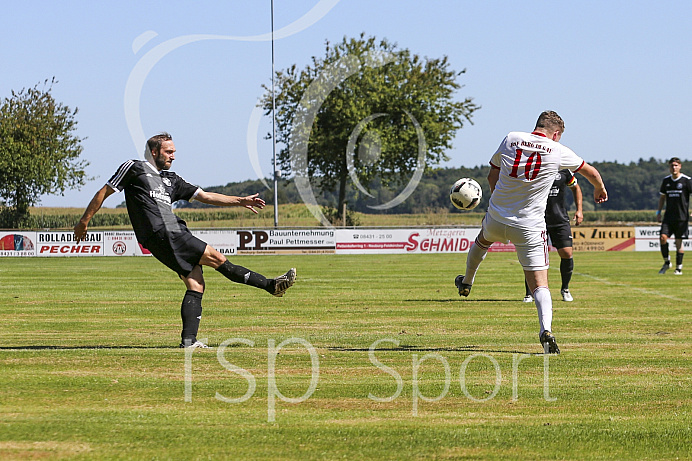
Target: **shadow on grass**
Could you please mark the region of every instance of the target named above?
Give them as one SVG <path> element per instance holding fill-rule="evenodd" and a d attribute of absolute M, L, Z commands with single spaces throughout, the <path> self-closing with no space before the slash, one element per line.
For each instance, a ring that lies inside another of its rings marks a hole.
<path fill-rule="evenodd" d="M 29 345 L 25 346 L 0 346 L 0 351 L 28 351 L 61 350 L 71 351 L 82 350 L 123 350 L 156 349 L 162 350 L 171 349 L 180 349 L 178 345 L 173 346 L 163 345 L 140 346 L 136 345 L 111 345 L 73 346 L 51 345 Z M 544 355 L 529 352 L 513 350 L 485 349 L 475 346 L 441 347 L 427 347 L 408 345 L 400 345 L 400 346 L 388 348 L 379 348 L 373 349 L 373 351 L 386 352 L 456 352 L 493 353 L 535 355 Z M 334 346 L 325 348 L 331 351 L 356 352 L 369 352 L 371 348 L 351 347 L 340 347 Z M 238 346 L 238 344 L 226 346 L 230 348 Z M 214 345 L 209 347 L 215 349 Z"/>
<path fill-rule="evenodd" d="M 28 345 L 26 346 L 0 346 L 0 350 L 95 350 L 102 349 L 106 350 L 137 349 L 178 349 L 179 345 L 152 345 L 148 346 L 136 345 L 96 345 L 74 346 L 52 345 Z"/>
<path fill-rule="evenodd" d="M 437 303 L 448 303 L 471 302 L 481 302 L 504 303 L 506 302 L 511 303 L 518 303 L 523 301 L 519 298 L 511 299 L 482 299 L 470 298 L 456 297 L 458 298 L 442 299 L 406 299 L 402 301 L 407 302 L 414 302 Z"/>
<path fill-rule="evenodd" d="M 502 353 L 515 354 L 538 355 L 544 355 L 542 354 L 536 354 L 528 352 L 524 352 L 515 350 L 501 350 L 483 349 L 478 346 L 439 347 L 426 347 L 407 345 L 400 345 L 400 346 L 388 348 L 376 348 L 372 351 L 399 352 L 463 352 L 486 353 Z M 371 348 L 345 347 L 327 347 L 328 350 L 335 351 L 358 352 L 369 352 Z"/>

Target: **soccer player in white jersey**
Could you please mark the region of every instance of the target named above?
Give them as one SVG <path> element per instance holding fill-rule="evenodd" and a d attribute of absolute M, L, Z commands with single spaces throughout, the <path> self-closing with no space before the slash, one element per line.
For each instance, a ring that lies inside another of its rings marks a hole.
<path fill-rule="evenodd" d="M 511 132 L 504 139 L 490 161 L 491 168 L 488 177 L 491 193 L 489 206 L 482 223 L 482 229 L 468 253 L 465 275 L 456 276 L 455 283 L 461 296 L 467 297 L 470 293 L 479 266 L 494 242 L 513 243 L 537 308 L 540 327 L 539 338 L 545 353 L 559 354 L 559 349 L 552 331 L 552 302 L 548 284 L 549 261 L 545 219 L 544 220 L 547 197 L 556 174 L 560 170 L 565 168 L 583 175 L 594 187 L 594 199 L 596 203 L 605 202 L 608 198 L 606 189 L 599 172 L 571 150 L 559 142 L 565 127 L 562 119 L 555 111 L 545 111 L 539 116 L 533 133 Z"/>

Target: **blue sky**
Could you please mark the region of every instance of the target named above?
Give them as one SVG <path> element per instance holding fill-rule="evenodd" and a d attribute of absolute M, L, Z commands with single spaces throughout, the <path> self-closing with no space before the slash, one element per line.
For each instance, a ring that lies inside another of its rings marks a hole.
<path fill-rule="evenodd" d="M 468 70 L 458 81 L 464 85 L 457 98 L 472 97 L 481 107 L 471 124 L 458 132 L 446 166 L 473 166 L 485 164 L 507 131 L 531 130 L 540 111 L 553 108 L 564 117 L 567 129 L 561 141 L 589 161 L 615 161 L 626 163 L 643 158 L 691 158 L 686 141 L 692 120 L 692 46 L 688 23 L 692 13 L 692 1 L 556 1 L 350 0 L 274 0 L 274 28 L 282 34 L 275 41 L 276 70 L 295 64 L 301 69 L 315 56 L 324 56 L 325 42 L 365 34 L 387 39 L 424 57 L 448 56 L 453 70 Z M 140 130 L 147 137 L 165 129 L 173 134 L 178 152 L 173 169 L 195 185 L 214 186 L 257 177 L 253 155 L 265 177 L 271 174 L 272 143 L 263 139 L 271 127 L 268 118 L 252 125 L 255 103 L 271 80 L 270 1 L 110 1 L 29 1 L 5 3 L 0 24 L 0 97 L 55 76 L 54 97 L 68 106 L 78 108 L 78 135 L 85 138 L 83 158 L 90 163 L 86 173 L 95 178 L 80 190 L 42 198 L 43 206 L 83 207 L 123 161 L 140 157 L 143 149 L 131 132 L 134 118 L 141 119 Z M 112 208 L 125 198 L 115 196 L 104 204 Z"/>

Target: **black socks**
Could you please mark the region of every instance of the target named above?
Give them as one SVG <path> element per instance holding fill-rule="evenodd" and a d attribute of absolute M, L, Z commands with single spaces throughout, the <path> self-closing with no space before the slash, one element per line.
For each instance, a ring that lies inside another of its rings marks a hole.
<path fill-rule="evenodd" d="M 662 256 L 665 262 L 669 262 L 670 261 L 669 254 L 669 250 L 668 245 L 667 243 L 663 245 L 662 244 L 660 248 Z"/>
<path fill-rule="evenodd" d="M 220 273 L 233 282 L 240 283 L 263 289 L 271 293 L 274 289 L 274 279 L 268 279 L 262 275 L 240 266 L 232 264 L 227 260 L 215 270 Z"/>
<path fill-rule="evenodd" d="M 561 259 L 560 269 L 561 275 L 562 285 L 561 289 L 564 290 L 568 289 L 571 279 L 574 265 L 573 258 L 567 259 Z"/>
<path fill-rule="evenodd" d="M 195 342 L 199 326 L 201 320 L 202 308 L 201 302 L 203 294 L 192 290 L 187 290 L 181 305 L 181 315 L 183 326 L 181 336 L 183 345 L 190 345 Z"/>

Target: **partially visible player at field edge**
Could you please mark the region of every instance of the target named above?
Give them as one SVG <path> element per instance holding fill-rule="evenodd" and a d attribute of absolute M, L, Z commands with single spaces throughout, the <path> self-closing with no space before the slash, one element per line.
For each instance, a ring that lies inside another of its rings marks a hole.
<path fill-rule="evenodd" d="M 565 191 L 568 187 L 572 193 L 576 209 L 574 216 L 574 226 L 579 226 L 583 220 L 582 197 L 582 192 L 577 180 L 570 170 L 564 169 L 558 172 L 551 187 L 547 202 L 545 218 L 548 235 L 552 244 L 556 248 L 561 259 L 560 265 L 561 281 L 561 294 L 563 301 L 569 302 L 573 301 L 569 286 L 574 268 L 573 255 L 572 234 L 569 214 L 565 205 Z M 533 297 L 525 280 L 525 293 L 524 302 L 533 302 Z"/>
<path fill-rule="evenodd" d="M 257 194 L 241 197 L 208 192 L 187 182 L 175 173 L 169 170 L 174 159 L 176 150 L 170 134 L 162 133 L 149 139 L 146 146 L 145 160 L 129 160 L 122 164 L 111 178 L 94 196 L 74 230 L 77 244 L 85 238 L 90 220 L 110 195 L 124 190 L 128 213 L 138 242 L 157 259 L 178 274 L 187 288 L 181 306 L 182 330 L 180 347 L 208 347 L 203 343 L 196 340 L 202 312 L 202 298 L 205 287 L 202 266 L 212 267 L 231 281 L 260 288 L 280 298 L 295 281 L 296 272 L 293 268 L 277 278 L 269 279 L 260 274 L 230 263 L 224 255 L 192 234 L 184 221 L 176 216 L 172 210 L 173 203 L 179 200 L 195 200 L 212 205 L 225 207 L 242 206 L 255 213 L 266 204 Z"/>
<path fill-rule="evenodd" d="M 594 199 L 596 203 L 606 202 L 608 196 L 599 172 L 571 150 L 559 143 L 564 127 L 563 119 L 553 111 L 545 111 L 539 116 L 533 133 L 510 132 L 502 142 L 490 161 L 491 168 L 488 177 L 491 193 L 489 205 L 479 233 L 467 256 L 465 275 L 456 276 L 455 283 L 461 296 L 469 296 L 478 269 L 493 242 L 514 243 L 520 264 L 524 268 L 525 277 L 536 303 L 540 327 L 539 339 L 546 353 L 560 353 L 558 346 L 552 331 L 552 302 L 548 284 L 549 257 L 546 232 L 545 211 L 548 194 L 557 172 L 565 168 L 580 172 L 594 187 Z"/>
<path fill-rule="evenodd" d="M 664 263 L 658 274 L 664 274 L 671 266 L 668 244 L 668 238 L 674 235 L 676 248 L 676 264 L 675 275 L 682 275 L 682 269 L 684 252 L 683 241 L 688 238 L 689 228 L 689 199 L 692 192 L 692 179 L 681 172 L 682 163 L 678 157 L 674 157 L 669 160 L 669 167 L 671 174 L 664 178 L 660 190 L 660 196 L 657 213 L 657 221 L 662 223 L 660 231 L 660 249 Z M 662 220 L 661 213 L 665 203 L 665 213 Z"/>

